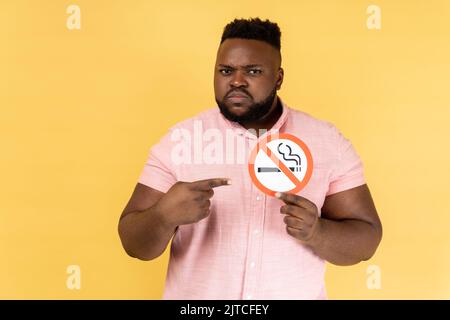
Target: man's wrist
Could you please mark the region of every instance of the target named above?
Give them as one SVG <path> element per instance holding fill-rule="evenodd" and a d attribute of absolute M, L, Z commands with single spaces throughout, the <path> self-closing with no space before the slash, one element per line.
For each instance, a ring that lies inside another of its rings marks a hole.
<path fill-rule="evenodd" d="M 177 225 L 172 221 L 171 220 L 169 215 L 161 210 L 157 204 L 155 204 L 151 209 L 151 213 L 156 219 L 163 229 L 168 230 L 174 231 L 176 229 Z"/>
<path fill-rule="evenodd" d="M 323 220 L 319 216 L 314 226 L 311 234 L 309 238 L 303 241 L 304 243 L 305 244 L 313 249 L 319 247 L 322 241 L 323 225 Z"/>

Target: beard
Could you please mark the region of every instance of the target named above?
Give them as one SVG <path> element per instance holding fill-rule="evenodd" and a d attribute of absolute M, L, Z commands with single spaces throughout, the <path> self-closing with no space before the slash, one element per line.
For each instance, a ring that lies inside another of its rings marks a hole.
<path fill-rule="evenodd" d="M 242 114 L 236 114 L 231 111 L 231 107 L 229 107 L 225 101 L 225 98 L 220 101 L 216 98 L 216 102 L 223 116 L 227 119 L 231 121 L 238 122 L 248 122 L 260 120 L 268 114 L 274 101 L 276 98 L 277 87 L 276 89 L 276 85 L 268 96 L 260 102 L 254 103 L 252 97 L 249 93 L 244 90 L 234 90 L 237 91 L 242 92 L 248 95 L 253 103 L 248 106 L 246 112 Z M 237 103 L 233 105 L 239 106 Z"/>

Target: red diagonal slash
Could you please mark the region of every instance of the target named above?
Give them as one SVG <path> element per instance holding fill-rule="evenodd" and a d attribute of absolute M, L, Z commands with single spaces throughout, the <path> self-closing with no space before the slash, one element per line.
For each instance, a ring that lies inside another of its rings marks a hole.
<path fill-rule="evenodd" d="M 291 171 L 280 159 L 278 159 L 268 147 L 267 143 L 272 139 L 269 137 L 266 142 L 262 143 L 263 146 L 261 147 L 258 146 L 274 163 L 290 180 L 296 186 L 298 186 L 301 182 Z"/>

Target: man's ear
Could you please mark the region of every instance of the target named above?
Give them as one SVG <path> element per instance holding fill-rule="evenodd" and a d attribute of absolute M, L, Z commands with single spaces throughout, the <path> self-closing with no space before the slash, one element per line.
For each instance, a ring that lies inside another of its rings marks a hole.
<path fill-rule="evenodd" d="M 283 68 L 280 67 L 278 71 L 278 79 L 276 83 L 276 89 L 278 90 L 280 89 L 283 82 L 284 75 L 284 71 Z"/>

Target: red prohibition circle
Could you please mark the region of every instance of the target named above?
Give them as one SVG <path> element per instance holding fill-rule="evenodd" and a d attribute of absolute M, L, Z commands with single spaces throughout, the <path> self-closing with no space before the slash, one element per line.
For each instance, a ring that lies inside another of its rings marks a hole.
<path fill-rule="evenodd" d="M 264 186 L 257 178 L 255 172 L 255 164 L 254 164 L 256 157 L 260 150 L 262 150 L 272 159 L 271 154 L 270 156 L 271 151 L 266 145 L 271 141 L 279 139 L 284 139 L 289 140 L 295 143 L 300 146 L 304 153 L 306 157 L 307 161 L 307 170 L 303 179 L 304 180 L 299 181 L 296 183 L 290 179 L 296 186 L 292 189 L 284 192 L 291 193 L 297 193 L 305 187 L 309 181 L 312 175 L 313 165 L 313 161 L 311 153 L 309 149 L 305 143 L 301 140 L 295 136 L 287 133 L 273 133 L 262 138 L 258 141 L 256 145 L 253 149 L 250 155 L 248 166 L 249 173 L 253 183 L 257 186 L 259 190 L 268 195 L 274 197 L 276 192 Z M 279 159 L 278 162 L 282 162 Z"/>

